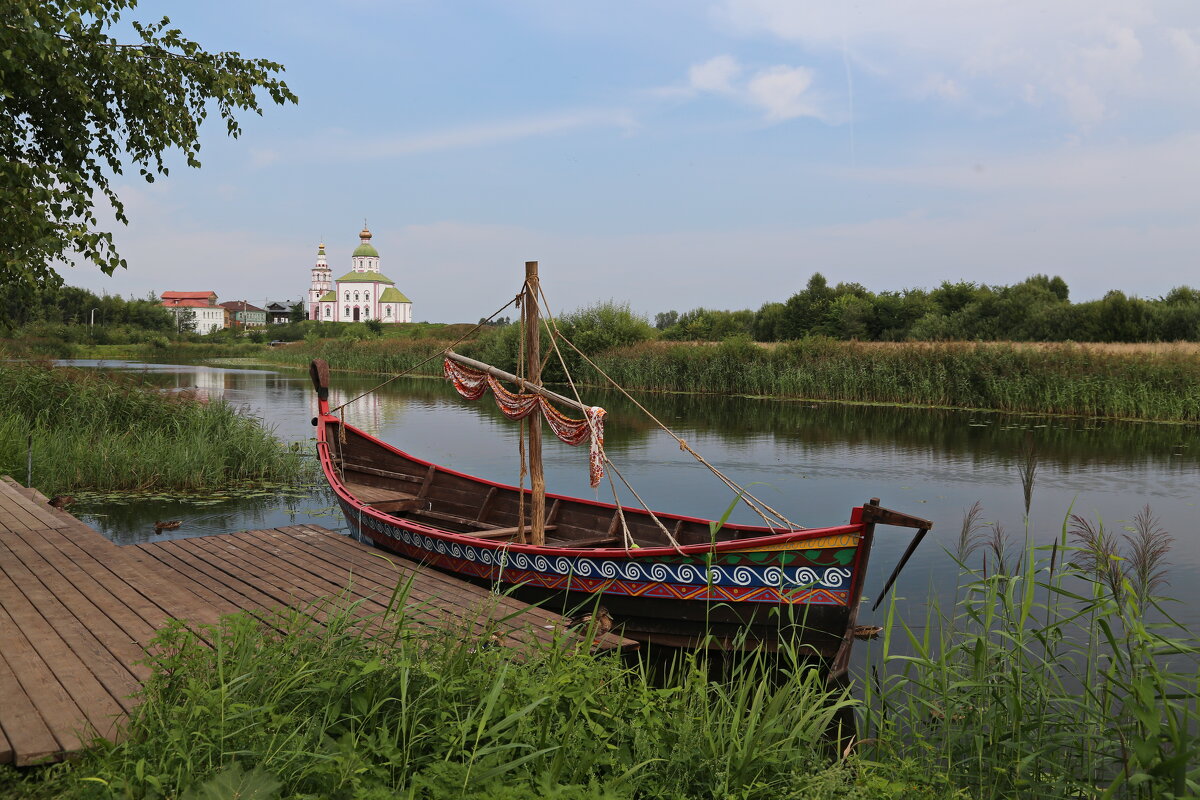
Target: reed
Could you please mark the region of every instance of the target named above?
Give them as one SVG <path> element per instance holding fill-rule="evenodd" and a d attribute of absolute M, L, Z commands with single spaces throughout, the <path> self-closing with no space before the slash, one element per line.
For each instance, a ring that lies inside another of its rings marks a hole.
<path fill-rule="evenodd" d="M 1188 347 L 1132 348 L 1070 344 L 923 343 L 859 343 L 817 338 L 766 346 L 738 338 L 715 345 L 653 341 L 593 353 L 596 364 L 624 388 L 639 391 L 729 394 L 875 404 L 898 404 L 1107 418 L 1185 422 L 1200 422 L 1200 363 Z M 304 366 L 314 357 L 325 358 L 334 369 L 391 375 L 411 369 L 430 358 L 414 375 L 441 375 L 438 354 L 454 340 L 430 337 L 405 340 L 391 338 L 362 341 L 323 339 L 271 350 L 262 356 L 277 363 Z M 487 331 L 481 339 L 458 346 L 463 353 L 499 363 L 511 360 L 505 328 Z M 606 379 L 573 357 L 571 364 L 575 379 L 583 384 L 603 385 Z M 550 360 L 551 375 L 557 374 L 557 362 Z"/>
<path fill-rule="evenodd" d="M 313 358 L 324 358 L 334 370 L 390 375 L 411 370 L 426 362 L 414 375 L 442 375 L 442 359 L 438 355 L 452 343 L 454 339 L 428 338 L 401 339 L 384 338 L 366 340 L 344 339 L 321 339 L 274 349 L 264 354 L 264 358 L 276 363 L 307 368 Z"/>
<path fill-rule="evenodd" d="M 246 341 L 234 342 L 195 342 L 173 341 L 161 335 L 147 342 L 132 344 L 81 344 L 71 345 L 67 355 L 58 355 L 63 358 L 144 360 L 165 363 L 195 363 L 204 359 L 228 357 L 252 357 L 260 355 L 269 348 L 265 345 Z"/>
<path fill-rule="evenodd" d="M 1169 538 L 1145 509 L 1130 530 L 1115 534 L 1098 522 L 1071 517 L 1052 546 L 1009 547 L 975 506 L 964 520 L 956 551 L 961 577 L 954 607 L 945 610 L 931 600 L 924 620 L 901 621 L 891 605 L 883 638 L 870 651 L 858 702 L 829 687 L 796 653 L 731 660 L 690 655 L 659 669 L 609 653 L 588 653 L 589 637 L 519 650 L 493 646 L 494 635 L 425 629 L 407 616 L 404 587 L 398 587 L 387 612 L 371 616 L 342 596 L 301 611 L 227 616 L 218 627 L 193 629 L 179 622 L 162 629 L 150 650 L 153 673 L 121 743 L 99 745 L 74 762 L 21 775 L 0 770 L 0 792 L 16 797 L 203 797 L 616 798 L 1049 798 L 1183 798 L 1200 791 L 1200 644 L 1165 613 L 1161 589 Z M 838 712 L 853 704 L 861 716 L 863 738 L 845 750 L 831 748 L 824 734 Z"/>
<path fill-rule="evenodd" d="M 824 400 L 966 408 L 1097 417 L 1191 422 L 1200 420 L 1200 363 L 1188 351 L 1129 352 L 1071 344 L 1031 347 L 1009 345 L 917 343 L 884 347 L 823 339 L 808 339 L 765 348 L 746 340 L 733 340 L 713 346 L 651 342 L 604 353 L 597 364 L 619 384 L 633 390 L 728 393 Z"/>
<path fill-rule="evenodd" d="M 1 364 L 0 377 L 0 473 L 26 479 L 27 437 L 32 434 L 33 485 L 48 495 L 80 489 L 102 490 L 141 489 L 202 490 L 258 481 L 283 482 L 299 479 L 309 469 L 298 453 L 287 450 L 260 422 L 242 415 L 223 400 L 208 400 L 189 393 L 166 393 L 143 383 L 135 376 L 115 376 L 92 370 L 57 369 L 39 365 Z"/>
<path fill-rule="evenodd" d="M 180 622 L 163 629 L 154 644 L 153 675 L 122 743 L 99 746 L 76 763 L 44 774 L 41 788 L 69 797 L 99 792 L 116 797 L 219 797 L 621 798 L 745 798 L 854 797 L 855 772 L 823 755 L 822 738 L 833 715 L 847 700 L 794 658 L 783 672 L 752 658 L 718 680 L 711 678 L 702 658 L 685 659 L 652 681 L 649 669 L 628 665 L 619 654 L 588 654 L 587 645 L 566 640 L 520 652 L 486 645 L 492 637 L 424 631 L 405 617 L 402 599 L 387 614 L 365 619 L 360 607 L 335 600 L 318 608 L 257 619 L 243 614 L 226 618 L 220 627 L 194 632 Z"/>
<path fill-rule="evenodd" d="M 1200 639 L 1170 617 L 1160 592 L 1169 540 L 1147 507 L 1130 530 L 1116 536 L 1101 523 L 1071 516 L 1053 546 L 1035 546 L 1030 539 L 1013 553 L 996 525 L 991 536 L 981 530 L 978 507 L 965 518 L 956 558 L 961 573 L 955 607 L 946 609 L 932 599 L 920 624 L 897 619 L 893 602 L 880 649 L 869 656 L 873 667 L 862 709 L 867 736 L 874 739 L 876 759 L 919 759 L 976 797 L 1100 797 L 1159 798 L 1195 796 L 1200 789 Z M 984 554 L 969 567 L 967 558 L 975 551 Z"/>

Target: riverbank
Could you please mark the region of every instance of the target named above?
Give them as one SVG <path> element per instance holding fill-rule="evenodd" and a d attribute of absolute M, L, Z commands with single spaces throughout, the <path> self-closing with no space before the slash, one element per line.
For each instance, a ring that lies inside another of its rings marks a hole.
<path fill-rule="evenodd" d="M 299 453 L 287 451 L 274 435 L 255 420 L 241 415 L 224 400 L 213 400 L 188 392 L 167 393 L 135 376 L 25 364 L 0 364 L 0 438 L 0 473 L 26 479 L 28 454 L 32 446 L 33 486 L 49 496 L 73 491 L 162 490 L 189 492 L 227 488 L 265 482 L 282 483 L 298 480 L 312 469 Z"/>
<path fill-rule="evenodd" d="M 960 343 L 863 343 L 811 339 L 765 346 L 745 340 L 708 344 L 650 341 L 590 355 L 600 368 L 626 389 L 638 391 L 731 394 L 803 400 L 938 407 L 1165 422 L 1200 422 L 1200 362 L 1195 344 L 1163 345 Z M 412 369 L 450 344 L 450 340 L 427 338 L 409 341 L 388 340 L 299 342 L 262 353 L 264 361 L 300 367 L 317 357 L 326 359 L 335 370 L 388 375 Z M 601 385 L 604 379 L 586 366 L 574 376 L 584 384 Z M 435 356 L 415 374 L 441 375 L 441 361 Z M 465 354 L 498 349 L 485 341 L 459 346 Z"/>
<path fill-rule="evenodd" d="M 928 619 L 901 620 L 893 604 L 880 640 L 868 643 L 867 665 L 849 694 L 830 688 L 793 653 L 708 662 L 702 654 L 687 655 L 664 670 L 560 642 L 521 654 L 456 635 L 423 633 L 399 615 L 377 617 L 369 637 L 353 612 L 334 612 L 315 629 L 300 612 L 262 622 L 244 615 L 227 618 L 219 629 L 194 632 L 181 623 L 159 633 L 150 662 L 154 670 L 124 740 L 87 751 L 75 762 L 28 771 L 0 770 L 0 792 L 16 798 L 79 797 L 442 798 L 749 798 L 760 799 L 1185 797 L 1200 791 L 1200 690 L 1197 686 L 1198 637 L 1162 618 L 1161 573 L 1170 540 L 1146 511 L 1130 534 L 1113 536 L 1096 521 L 1072 519 L 1053 547 L 1013 546 L 968 515 L 954 555 L 961 566 L 952 609 L 931 601 Z M 825 733 L 842 708 L 858 714 L 860 739 L 831 748 Z"/>
<path fill-rule="evenodd" d="M 757 343 L 738 338 L 718 344 L 646 340 L 618 348 L 585 348 L 598 366 L 625 388 L 636 391 L 739 395 L 801 400 L 968 409 L 1020 413 L 1188 423 L 1200 422 L 1200 343 L 1149 344 L 856 342 L 814 338 L 782 343 Z M 161 342 L 132 345 L 65 345 L 20 352 L 53 353 L 55 357 L 190 363 L 212 358 L 257 358 L 270 363 L 305 368 L 313 358 L 323 358 L 336 370 L 389 376 L 417 368 L 414 375 L 441 375 L 440 353 L 471 327 L 426 325 L 405 329 L 406 336 L 315 338 L 273 347 L 249 342 Z M 515 368 L 515 338 L 507 328 L 485 328 L 475 339 L 456 345 L 460 351 L 507 369 Z M 582 385 L 603 385 L 604 378 L 568 351 L 576 379 Z M 547 379 L 561 378 L 561 370 L 553 360 L 547 363 Z"/>

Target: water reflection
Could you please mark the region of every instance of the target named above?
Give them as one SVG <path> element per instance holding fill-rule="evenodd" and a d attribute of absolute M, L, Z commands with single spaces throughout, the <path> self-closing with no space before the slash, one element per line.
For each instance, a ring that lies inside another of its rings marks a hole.
<path fill-rule="evenodd" d="M 965 411 L 803 403 L 774 400 L 686 395 L 651 395 L 640 398 L 649 410 L 719 468 L 800 525 L 829 525 L 846 521 L 851 508 L 877 496 L 887 506 L 932 519 L 936 528 L 897 584 L 897 592 L 923 598 L 929 585 L 944 585 L 954 573 L 941 548 L 953 548 L 964 512 L 979 500 L 986 523 L 998 522 L 1019 537 L 1026 525 L 1038 541 L 1049 542 L 1059 535 L 1068 511 L 1099 518 L 1119 529 L 1148 502 L 1176 540 L 1172 556 L 1173 593 L 1190 609 L 1200 609 L 1200 585 L 1187 579 L 1200 565 L 1196 504 L 1200 479 L 1200 428 L 1188 426 L 1007 415 Z M 504 418 L 489 397 L 469 403 L 441 380 L 400 379 L 346 407 L 346 420 L 417 456 L 490 479 L 516 484 L 519 480 L 515 425 Z M 732 494 L 618 393 L 589 391 L 584 399 L 609 410 L 606 445 L 609 455 L 651 506 L 663 510 L 717 518 L 726 509 Z M 112 364 L 111 368 L 140 369 L 145 380 L 169 389 L 194 387 L 226 399 L 267 422 L 286 441 L 311 441 L 315 400 L 306 374 L 299 370 Z M 594 492 L 587 485 L 586 452 L 544 437 L 549 491 L 612 500 L 608 486 Z M 234 509 L 212 523 L 230 530 L 291 524 L 304 510 L 269 504 L 264 508 Z M 908 532 L 884 529 L 873 554 L 867 592 L 876 591 L 907 544 Z M 331 395 L 335 406 L 379 384 L 380 378 L 333 373 Z M 118 515 L 99 523 L 108 535 L 126 542 L 146 538 L 146 515 L 127 519 Z M 734 521 L 757 522 L 752 513 L 740 508 Z M 1036 470 L 1029 474 L 1030 452 L 1036 453 Z M 329 505 L 315 494 L 311 508 Z M 329 526 L 333 519 L 314 517 L 312 521 Z"/>

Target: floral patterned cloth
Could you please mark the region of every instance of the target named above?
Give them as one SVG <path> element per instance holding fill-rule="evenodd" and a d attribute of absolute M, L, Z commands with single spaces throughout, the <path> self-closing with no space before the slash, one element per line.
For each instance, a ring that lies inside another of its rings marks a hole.
<path fill-rule="evenodd" d="M 591 407 L 586 410 L 584 419 L 575 419 L 566 416 L 539 394 L 511 392 L 488 374 L 471 369 L 449 359 L 444 360 L 444 373 L 463 397 L 474 400 L 482 396 L 486 388 L 490 387 L 503 414 L 511 420 L 522 420 L 539 408 L 550 428 L 561 441 L 574 446 L 590 441 L 589 465 L 590 485 L 595 489 L 604 475 L 604 421 L 606 413 L 601 407 Z"/>

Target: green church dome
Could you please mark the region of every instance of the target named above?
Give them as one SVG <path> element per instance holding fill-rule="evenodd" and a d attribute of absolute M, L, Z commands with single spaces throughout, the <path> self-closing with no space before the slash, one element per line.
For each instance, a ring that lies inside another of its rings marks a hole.
<path fill-rule="evenodd" d="M 370 242 L 372 235 L 368 228 L 364 224 L 364 228 L 360 233 L 360 239 L 361 243 L 353 252 L 352 257 L 371 257 L 378 258 L 379 254 Z"/>

